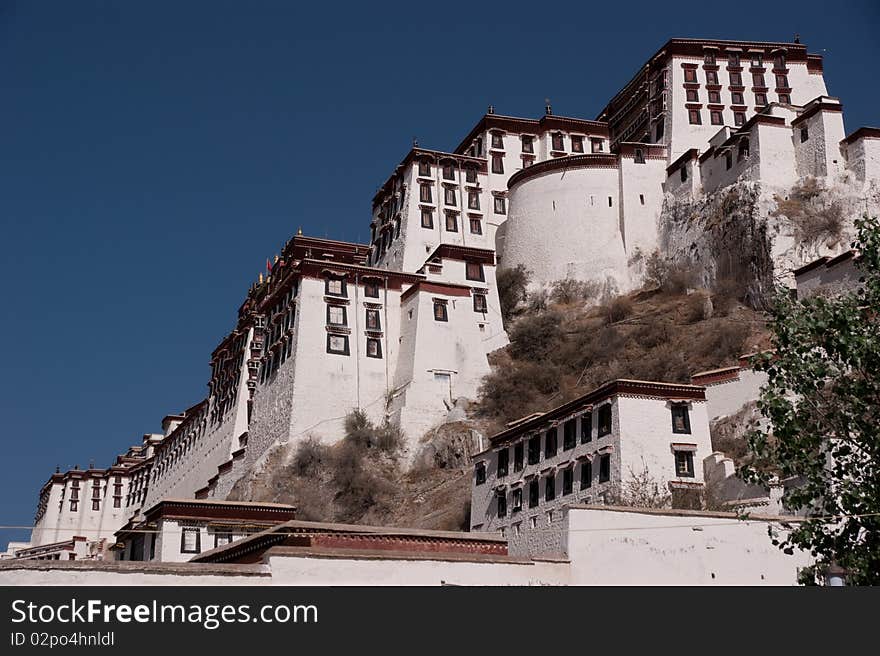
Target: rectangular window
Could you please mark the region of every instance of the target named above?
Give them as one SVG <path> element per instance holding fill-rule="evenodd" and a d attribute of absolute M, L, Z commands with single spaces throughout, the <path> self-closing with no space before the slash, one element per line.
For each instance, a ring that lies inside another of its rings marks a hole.
<path fill-rule="evenodd" d="M 335 326 L 347 326 L 347 315 L 345 306 L 327 305 L 327 324 Z"/>
<path fill-rule="evenodd" d="M 518 487 L 512 490 L 512 511 L 517 512 L 522 510 L 522 487 Z"/>
<path fill-rule="evenodd" d="M 592 484 L 592 463 L 589 461 L 585 461 L 581 464 L 580 473 L 580 489 L 582 490 L 590 488 Z"/>
<path fill-rule="evenodd" d="M 116 508 L 120 508 L 121 506 L 121 497 L 114 497 L 113 502 L 113 507 Z"/>
<path fill-rule="evenodd" d="M 697 83 L 697 73 L 695 69 L 687 68 L 689 69 L 684 69 L 684 81 L 687 83 Z"/>
<path fill-rule="evenodd" d="M 505 198 L 501 197 L 494 197 L 494 213 L 502 215 L 506 214 Z"/>
<path fill-rule="evenodd" d="M 571 148 L 572 152 L 577 153 L 584 153 L 584 141 L 582 136 L 576 136 L 572 135 L 571 138 Z"/>
<path fill-rule="evenodd" d="M 545 460 L 556 456 L 558 450 L 557 437 L 557 428 L 554 427 L 547 431 L 545 441 Z"/>
<path fill-rule="evenodd" d="M 709 91 L 708 94 L 709 103 L 716 103 L 716 104 L 721 102 L 721 97 L 719 91 Z"/>
<path fill-rule="evenodd" d="M 692 451 L 675 451 L 675 462 L 676 476 L 681 477 L 694 477 L 694 460 Z"/>
<path fill-rule="evenodd" d="M 325 295 L 338 296 L 344 297 L 347 295 L 345 279 L 339 278 L 327 278 L 325 281 Z"/>
<path fill-rule="evenodd" d="M 590 442 L 592 438 L 592 414 L 588 412 L 581 416 L 580 423 L 581 432 L 580 437 L 581 445 Z"/>
<path fill-rule="evenodd" d="M 673 433 L 679 433 L 690 434 L 691 432 L 689 417 L 689 410 L 687 405 L 681 404 L 671 406 L 672 426 Z"/>
<path fill-rule="evenodd" d="M 609 481 L 611 476 L 611 454 L 603 454 L 600 456 L 599 471 L 599 482 L 601 483 Z"/>
<path fill-rule="evenodd" d="M 523 153 L 534 153 L 533 137 L 528 135 L 523 135 L 521 138 L 522 147 L 521 149 Z"/>
<path fill-rule="evenodd" d="M 564 423 L 563 430 L 563 451 L 575 448 L 576 444 L 576 419 L 572 419 Z"/>
<path fill-rule="evenodd" d="M 530 465 L 539 463 L 540 458 L 540 436 L 534 436 L 528 440 L 528 464 Z"/>
<path fill-rule="evenodd" d="M 420 201 L 428 203 L 434 202 L 432 200 L 432 185 L 428 184 L 420 184 Z"/>
<path fill-rule="evenodd" d="M 507 503 L 506 492 L 502 491 L 497 493 L 496 500 L 497 498 L 497 514 L 499 518 L 506 517 L 507 513 Z"/>
<path fill-rule="evenodd" d="M 718 85 L 718 75 L 716 71 L 706 71 L 706 85 Z"/>
<path fill-rule="evenodd" d="M 778 74 L 775 76 L 776 82 L 776 86 L 782 88 L 788 88 L 788 80 L 786 75 Z"/>
<path fill-rule="evenodd" d="M 441 321 L 444 322 L 448 321 L 447 306 L 446 302 L 436 301 L 435 299 L 433 306 L 434 319 L 437 321 Z"/>
<path fill-rule="evenodd" d="M 327 339 L 327 352 L 335 354 L 349 355 L 349 351 L 348 336 L 344 335 L 340 335 L 328 334 Z"/>
<path fill-rule="evenodd" d="M 456 193 L 455 188 L 449 187 L 444 187 L 444 204 L 448 206 L 457 206 Z"/>
<path fill-rule="evenodd" d="M 746 121 L 745 117 L 745 113 L 740 111 L 736 111 L 738 112 L 734 112 L 734 122 L 735 126 L 742 126 Z"/>
<path fill-rule="evenodd" d="M 591 152 L 595 153 L 604 152 L 604 141 L 601 139 L 591 139 Z"/>
<path fill-rule="evenodd" d="M 556 496 L 556 490 L 555 475 L 548 475 L 545 479 L 545 501 L 549 502 L 554 500 Z"/>
<path fill-rule="evenodd" d="M 364 294 L 366 297 L 377 298 L 379 297 L 379 282 L 365 281 L 364 284 Z"/>
<path fill-rule="evenodd" d="M 497 476 L 502 477 L 507 476 L 509 467 L 509 448 L 505 448 L 497 452 Z"/>
<path fill-rule="evenodd" d="M 740 92 L 733 92 L 731 96 L 732 100 L 732 104 L 736 105 L 740 105 L 744 104 L 744 95 Z"/>
<path fill-rule="evenodd" d="M 454 167 L 453 163 L 445 162 L 442 166 L 442 175 L 443 179 L 448 180 L 455 180 Z"/>
<path fill-rule="evenodd" d="M 514 447 L 514 472 L 518 472 L 522 470 L 524 465 L 524 447 L 522 442 L 518 442 Z"/>
<path fill-rule="evenodd" d="M 779 54 L 774 57 L 774 68 L 781 69 L 785 68 L 785 59 L 784 55 Z"/>
<path fill-rule="evenodd" d="M 791 98 L 789 94 L 779 94 L 778 99 L 779 97 L 779 102 L 783 104 L 791 104 Z"/>
<path fill-rule="evenodd" d="M 77 512 L 78 510 L 78 501 L 74 499 L 70 499 L 70 511 L 73 512 Z"/>
<path fill-rule="evenodd" d="M 704 54 L 704 63 L 707 65 L 716 65 L 716 56 L 714 51 L 706 51 Z"/>
<path fill-rule="evenodd" d="M 729 52 L 727 58 L 728 62 L 728 66 L 737 67 L 741 65 L 740 54 L 737 52 Z"/>
<path fill-rule="evenodd" d="M 612 404 L 608 403 L 600 407 L 598 411 L 598 417 L 597 436 L 600 437 L 610 434 L 612 431 Z"/>
<path fill-rule="evenodd" d="M 537 480 L 532 480 L 529 484 L 529 508 L 536 508 L 539 504 L 539 484 Z"/>
<path fill-rule="evenodd" d="M 480 313 L 487 313 L 487 298 L 485 294 L 474 294 L 473 299 L 473 303 L 474 311 Z"/>
<path fill-rule="evenodd" d="M 809 127 L 805 126 L 800 129 L 800 138 L 801 144 L 809 139 L 809 135 L 808 128 Z"/>
<path fill-rule="evenodd" d="M 726 170 L 729 170 L 732 166 L 733 158 L 732 160 L 732 155 L 730 151 L 729 151 L 725 153 L 725 166 Z"/>
<path fill-rule="evenodd" d="M 680 179 L 682 183 L 686 182 L 688 178 L 687 168 L 686 165 L 682 165 L 680 169 Z"/>
<path fill-rule="evenodd" d="M 722 112 L 718 110 L 712 110 L 710 113 L 711 124 L 716 125 L 722 125 L 723 123 Z"/>
<path fill-rule="evenodd" d="M 503 139 L 503 135 L 500 133 L 491 133 L 491 148 L 504 149 Z"/>
<path fill-rule="evenodd" d="M 423 209 L 421 211 L 421 227 L 426 228 L 433 229 L 434 225 L 433 220 L 433 212 L 429 210 Z"/>
<path fill-rule="evenodd" d="M 366 309 L 366 328 L 369 330 L 381 330 L 381 326 L 380 313 L 378 309 Z"/>
<path fill-rule="evenodd" d="M 767 106 L 767 95 L 764 93 L 755 93 L 755 101 L 756 105 L 761 106 Z"/>
<path fill-rule="evenodd" d="M 562 133 L 556 133 L 552 134 L 551 142 L 551 146 L 553 150 L 560 151 L 564 150 L 564 137 Z"/>
<path fill-rule="evenodd" d="M 477 281 L 485 281 L 484 269 L 482 264 L 477 262 L 466 262 L 466 279 Z"/>
<path fill-rule="evenodd" d="M 200 544 L 200 529 L 196 527 L 185 527 L 182 529 L 181 540 L 181 544 L 180 553 L 200 553 L 201 549 Z"/>
<path fill-rule="evenodd" d="M 431 167 L 430 163 L 426 160 L 420 160 L 418 167 L 418 175 L 422 176 L 431 177 Z"/>
<path fill-rule="evenodd" d="M 692 110 L 688 110 L 689 122 L 691 124 L 701 125 L 701 120 L 700 111 L 695 109 L 690 109 Z"/>
<path fill-rule="evenodd" d="M 486 481 L 486 466 L 484 462 L 480 462 L 475 465 L 475 485 L 483 485 Z"/>
<path fill-rule="evenodd" d="M 367 338 L 366 349 L 366 353 L 367 357 L 381 359 L 382 355 L 381 340 L 377 338 Z"/>
<path fill-rule="evenodd" d="M 504 174 L 503 157 L 499 155 L 493 155 L 491 167 L 492 173 L 497 174 Z"/>
<path fill-rule="evenodd" d="M 214 533 L 214 547 L 224 546 L 232 542 L 232 534 L 227 532 L 225 533 Z"/>
<path fill-rule="evenodd" d="M 480 219 L 472 216 L 469 220 L 470 230 L 471 234 L 482 234 L 482 224 Z"/>
<path fill-rule="evenodd" d="M 739 72 L 730 72 L 730 86 L 742 86 L 742 74 Z"/>
<path fill-rule="evenodd" d="M 100 500 L 98 499 L 93 499 L 92 504 L 93 511 L 99 511 L 100 509 Z"/>
<path fill-rule="evenodd" d="M 686 98 L 687 102 L 699 102 L 699 97 L 698 90 L 694 89 L 686 89 Z"/>
<path fill-rule="evenodd" d="M 755 73 L 752 75 L 753 79 L 753 87 L 765 87 L 764 75 L 761 73 Z"/>
<path fill-rule="evenodd" d="M 479 192 L 475 191 L 468 191 L 468 208 L 474 210 L 480 210 L 480 203 L 479 201 L 480 197 Z"/>
<path fill-rule="evenodd" d="M 458 232 L 458 217 L 456 213 L 450 212 L 446 212 L 445 217 L 445 224 L 447 232 Z"/>
<path fill-rule="evenodd" d="M 571 494 L 573 491 L 573 467 L 569 467 L 563 470 L 562 495 L 565 496 Z"/>
<path fill-rule="evenodd" d="M 763 62 L 763 58 L 761 53 L 753 53 L 751 57 L 751 66 L 756 67 L 762 66 Z"/>

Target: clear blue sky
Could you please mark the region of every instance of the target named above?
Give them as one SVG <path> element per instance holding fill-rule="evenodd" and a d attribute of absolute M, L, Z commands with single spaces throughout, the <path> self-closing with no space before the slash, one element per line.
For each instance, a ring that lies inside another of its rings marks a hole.
<path fill-rule="evenodd" d="M 557 114 L 594 118 L 605 102 L 665 40 L 674 36 L 790 41 L 796 31 L 813 52 L 824 53 L 828 90 L 843 99 L 848 132 L 864 124 L 880 125 L 880 94 L 873 68 L 880 55 L 880 4 L 873 2 L 739 4 L 603 3 L 416 3 L 174 2 L 0 1 L 0 275 L 2 314 L 0 525 L 31 524 L 39 489 L 56 466 L 104 466 L 145 432 L 158 431 L 161 417 L 199 401 L 206 392 L 209 353 L 234 323 L 236 307 L 267 258 L 301 225 L 307 234 L 357 241 L 367 237 L 371 196 L 417 136 L 422 146 L 452 149 L 492 102 L 500 113 L 538 117 L 548 96 Z M 29 532 L 0 530 L 0 546 Z"/>

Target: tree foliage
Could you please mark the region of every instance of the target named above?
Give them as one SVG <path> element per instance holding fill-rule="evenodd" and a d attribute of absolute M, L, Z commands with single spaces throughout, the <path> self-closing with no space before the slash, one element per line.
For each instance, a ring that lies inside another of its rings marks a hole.
<path fill-rule="evenodd" d="M 753 461 L 741 471 L 748 481 L 767 485 L 773 477 L 796 482 L 788 488 L 783 502 L 791 509 L 807 515 L 804 522 L 792 523 L 793 529 L 784 536 L 771 534 L 774 543 L 789 554 L 797 547 L 811 552 L 817 559 L 816 573 L 835 562 L 849 571 L 852 584 L 880 584 L 880 319 L 880 222 L 866 217 L 856 222 L 858 236 L 853 246 L 860 254 L 861 286 L 832 298 L 817 296 L 796 300 L 785 290 L 779 290 L 771 315 L 774 351 L 755 356 L 754 368 L 769 375 L 759 402 L 760 411 L 770 422 L 770 429 L 755 429 L 748 438 Z"/>

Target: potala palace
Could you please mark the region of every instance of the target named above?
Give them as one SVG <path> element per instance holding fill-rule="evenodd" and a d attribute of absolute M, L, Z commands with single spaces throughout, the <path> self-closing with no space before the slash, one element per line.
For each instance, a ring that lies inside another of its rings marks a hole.
<path fill-rule="evenodd" d="M 620 293 L 640 286 L 648 254 L 698 261 L 708 279 L 719 265 L 721 253 L 706 241 L 706 228 L 693 218 L 694 208 L 721 203 L 730 190 L 751 194 L 753 217 L 766 220 L 793 186 L 811 178 L 842 201 L 849 215 L 877 210 L 880 193 L 880 128 L 845 129 L 842 101 L 827 92 L 822 59 L 800 44 L 672 38 L 653 55 L 593 119 L 557 116 L 548 105 L 540 118 L 515 118 L 489 109 L 450 151 L 414 146 L 391 171 L 373 198 L 368 245 L 294 235 L 243 297 L 234 327 L 211 354 L 211 375 L 203 401 L 161 420 L 162 431 L 145 435 L 106 467 L 55 472 L 41 488 L 31 542 L 9 550 L 20 558 L 162 559 L 163 546 L 138 535 L 138 528 L 176 521 L 194 529 L 178 551 L 197 554 L 248 538 L 232 524 L 266 528 L 284 521 L 297 530 L 291 508 L 221 504 L 241 476 L 261 467 L 272 447 L 315 437 L 326 442 L 341 439 L 345 415 L 360 407 L 373 421 L 398 423 L 411 449 L 428 430 L 462 413 L 460 399 L 473 399 L 490 367 L 488 355 L 508 343 L 502 319 L 495 271 L 524 265 L 535 288 L 563 279 L 594 281 Z M 704 483 L 700 465 L 712 452 L 708 429 L 714 402 L 731 403 L 716 384 L 749 378 L 746 366 L 695 378 L 693 385 L 616 380 L 574 402 L 515 425 L 486 441 L 475 462 L 470 539 L 437 535 L 401 537 L 397 540 L 428 540 L 489 559 L 510 553 L 567 554 L 562 537 L 573 518 L 562 513 L 566 496 L 574 504 L 602 503 L 599 485 L 625 477 L 626 461 L 649 460 L 682 495 Z M 823 264 L 848 250 L 847 240 L 805 248 L 782 230 L 771 235 L 774 275 L 794 281 L 791 272 L 823 255 Z M 584 505 L 576 521 L 605 521 L 596 506 Z M 534 508 L 534 518 L 512 525 L 510 513 Z M 561 581 L 570 575 L 558 572 L 522 580 Z M 753 539 L 767 541 L 762 527 Z"/>

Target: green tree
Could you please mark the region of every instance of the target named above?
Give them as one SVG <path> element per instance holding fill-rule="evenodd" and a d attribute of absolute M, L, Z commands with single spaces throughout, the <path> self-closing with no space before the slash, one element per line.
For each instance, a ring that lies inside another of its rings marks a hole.
<path fill-rule="evenodd" d="M 787 489 L 784 500 L 788 508 L 805 513 L 806 521 L 792 524 L 792 530 L 783 536 L 771 532 L 772 542 L 789 554 L 799 547 L 815 555 L 817 566 L 808 573 L 815 578 L 825 566 L 835 563 L 849 570 L 849 581 L 855 584 L 880 584 L 880 320 L 880 222 L 866 217 L 855 222 L 859 237 L 852 245 L 860 254 L 860 288 L 835 295 L 794 299 L 787 290 L 779 290 L 770 316 L 774 350 L 755 357 L 754 368 L 769 375 L 758 405 L 769 422 L 768 428 L 754 430 L 748 438 L 753 460 L 741 470 L 747 481 L 767 485 L 774 476 L 798 483 Z"/>

